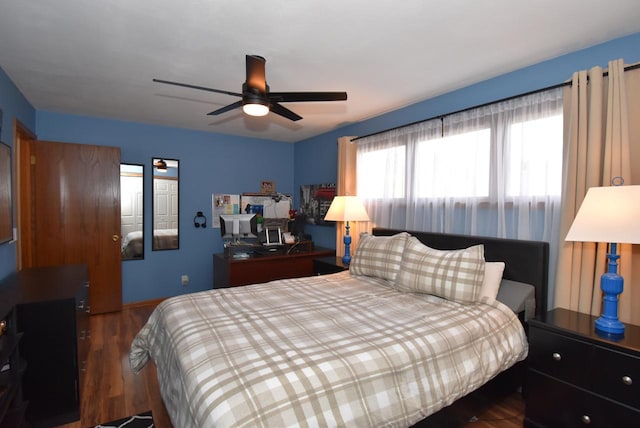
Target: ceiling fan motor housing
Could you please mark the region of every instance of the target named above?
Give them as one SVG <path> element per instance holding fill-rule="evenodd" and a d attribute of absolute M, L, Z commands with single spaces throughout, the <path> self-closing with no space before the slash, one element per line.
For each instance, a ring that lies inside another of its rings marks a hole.
<path fill-rule="evenodd" d="M 261 91 L 260 88 L 251 87 L 245 82 L 242 86 L 242 104 L 259 104 L 267 106 L 271 106 L 267 95 L 269 91 L 269 86 L 265 84 L 266 92 Z"/>

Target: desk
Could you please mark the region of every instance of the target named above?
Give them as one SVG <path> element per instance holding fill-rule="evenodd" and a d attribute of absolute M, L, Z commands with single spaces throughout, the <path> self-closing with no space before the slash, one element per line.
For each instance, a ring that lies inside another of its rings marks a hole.
<path fill-rule="evenodd" d="M 213 254 L 213 275 L 214 279 L 213 288 L 221 288 L 267 282 L 272 280 L 290 278 L 310 276 L 314 275 L 314 267 L 313 260 L 320 257 L 334 256 L 336 250 L 316 247 L 314 250 L 292 254 L 260 255 L 254 255 L 246 259 L 236 259 L 227 256 L 223 253 Z"/>

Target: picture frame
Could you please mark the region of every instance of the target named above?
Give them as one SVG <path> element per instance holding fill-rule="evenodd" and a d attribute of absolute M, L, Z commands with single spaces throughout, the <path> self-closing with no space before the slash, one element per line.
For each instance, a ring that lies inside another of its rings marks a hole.
<path fill-rule="evenodd" d="M 305 215 L 305 223 L 310 224 L 324 226 L 333 226 L 335 222 L 325 222 L 324 218 L 336 193 L 336 183 L 319 183 L 321 184 L 303 185 L 300 186 L 300 214 Z"/>
<path fill-rule="evenodd" d="M 275 182 L 273 181 L 268 181 L 265 180 L 261 181 L 261 193 L 265 194 L 269 194 L 277 192 L 276 191 Z"/>

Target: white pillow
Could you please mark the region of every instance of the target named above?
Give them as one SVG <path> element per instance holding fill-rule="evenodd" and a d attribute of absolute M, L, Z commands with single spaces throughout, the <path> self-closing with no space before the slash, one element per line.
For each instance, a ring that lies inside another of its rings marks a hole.
<path fill-rule="evenodd" d="M 493 303 L 496 299 L 499 289 L 505 266 L 505 262 L 485 262 L 484 278 L 480 290 L 479 298 L 487 297 L 487 303 Z"/>

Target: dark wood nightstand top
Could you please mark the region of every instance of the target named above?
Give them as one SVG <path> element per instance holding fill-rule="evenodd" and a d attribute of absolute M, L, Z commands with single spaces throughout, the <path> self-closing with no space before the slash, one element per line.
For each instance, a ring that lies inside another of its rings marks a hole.
<path fill-rule="evenodd" d="M 328 257 L 322 257 L 314 259 L 315 260 L 319 261 L 321 263 L 327 264 L 329 265 L 343 268 L 343 270 L 345 270 L 349 269 L 349 265 L 342 262 L 342 257 L 338 256 L 332 256 Z"/>
<path fill-rule="evenodd" d="M 614 339 L 603 336 L 596 332 L 595 327 L 595 321 L 598 317 L 572 311 L 565 309 L 557 308 L 528 322 L 541 328 L 561 331 L 578 339 L 587 340 L 592 343 L 606 343 L 609 348 L 618 348 L 634 354 L 640 356 L 640 326 L 629 324 L 625 324 L 625 330 L 624 337 L 620 339 Z"/>
<path fill-rule="evenodd" d="M 318 275 L 323 274 L 327 274 L 340 272 L 349 269 L 349 265 L 347 265 L 342 262 L 342 257 L 334 256 L 327 257 L 319 257 L 314 259 L 314 273 Z"/>

